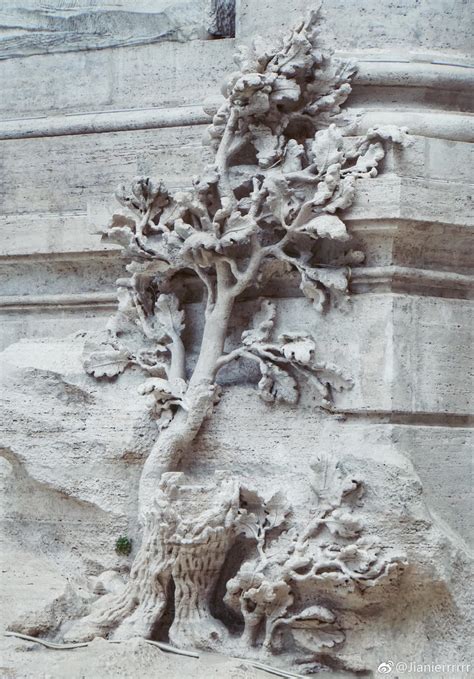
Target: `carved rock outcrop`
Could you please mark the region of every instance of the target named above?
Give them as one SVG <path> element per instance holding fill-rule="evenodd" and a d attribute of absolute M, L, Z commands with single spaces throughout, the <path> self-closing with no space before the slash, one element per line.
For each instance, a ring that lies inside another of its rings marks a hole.
<path fill-rule="evenodd" d="M 2 386 L 9 399 L 7 439 L 15 457 L 8 456 L 15 468 L 13 496 L 19 500 L 6 508 L 10 533 L 2 556 L 8 558 L 10 547 L 20 533 L 28 550 L 13 558 L 23 565 L 18 571 L 12 628 L 58 642 L 71 638 L 82 608 L 88 614 L 102 610 L 110 621 L 110 604 L 130 587 L 129 569 L 135 558 L 119 558 L 112 552 L 117 535 L 129 533 L 163 582 L 197 583 L 190 556 L 199 552 L 198 560 L 210 564 L 197 611 L 182 598 L 182 613 L 210 622 L 208 628 L 200 623 L 198 635 L 192 625 L 178 623 L 174 614 L 177 587 L 162 588 L 161 609 L 154 609 L 153 638 L 172 639 L 174 630 L 186 629 L 176 644 L 180 647 L 203 646 L 287 669 L 297 660 L 296 673 L 326 667 L 373 671 L 381 661 L 379 646 L 373 647 L 374 634 L 390 652 L 386 657 L 399 658 L 413 638 L 420 641 L 414 659 L 429 657 L 433 643 L 424 635 L 427 625 L 436 639 L 436 649 L 452 663 L 469 627 L 467 589 L 470 570 L 468 553 L 463 543 L 428 511 L 417 475 L 398 447 L 396 428 L 388 439 L 384 428 L 377 428 L 369 440 L 364 429 L 323 415 L 315 421 L 310 405 L 282 406 L 270 416 L 272 405 L 264 405 L 271 425 L 253 440 L 260 449 L 269 441 L 275 466 L 263 474 L 257 457 L 254 466 L 238 459 L 243 434 L 229 432 L 223 439 L 219 419 L 229 423 L 231 401 L 224 399 L 206 427 L 206 441 L 216 438 L 216 447 L 230 440 L 234 459 L 223 476 L 191 468 L 183 475 L 165 474 L 164 505 L 177 510 L 179 523 L 191 533 L 211 508 L 215 508 L 214 526 L 222 526 L 226 515 L 233 522 L 225 540 L 229 546 L 222 569 L 222 551 L 184 544 L 180 569 L 177 558 L 184 532 L 175 530 L 176 512 L 168 511 L 169 523 L 150 505 L 148 534 L 140 547 L 140 533 L 125 521 L 126 501 L 145 449 L 140 436 L 145 430 L 142 422 L 133 444 L 131 419 L 141 412 L 134 392 L 141 377 L 130 370 L 119 382 L 99 386 L 70 361 L 79 352 L 85 338 L 70 338 L 52 347 L 46 342 L 24 342 L 6 352 L 4 366 L 15 360 L 18 367 L 2 371 Z M 175 575 L 171 565 L 164 567 L 149 535 L 170 537 L 175 544 Z M 277 432 L 271 423 L 284 409 L 285 417 L 298 410 L 307 423 L 303 432 L 294 431 L 291 442 L 283 419 Z M 44 586 L 46 556 L 57 564 L 57 586 Z M 44 561 L 33 574 L 27 554 L 43 552 Z M 275 439 L 283 435 L 288 451 L 281 474 L 281 457 Z M 42 530 L 28 530 L 28 510 L 41 522 Z M 236 505 L 226 514 L 224 482 Z M 107 449 L 97 451 L 92 443 L 100 436 L 108 438 Z M 106 428 L 112 412 L 114 432 L 120 424 L 121 439 Z M 252 403 L 252 390 L 248 384 L 243 397 Z M 116 620 L 110 628 L 110 635 L 120 635 Z M 328 458 L 315 450 L 315 443 L 322 451 L 332 448 Z M 140 601 L 153 601 L 144 588 Z M 148 564 L 141 585 L 150 582 Z M 268 626 L 270 646 L 264 646 Z M 221 641 L 210 636 L 216 630 Z"/>
<path fill-rule="evenodd" d="M 321 314 L 343 302 L 348 293 L 350 266 L 363 262 L 363 253 L 353 248 L 342 215 L 355 199 L 359 180 L 374 178 L 381 169 L 387 143 L 405 144 L 407 132 L 394 127 L 372 129 L 364 137 L 353 137 L 342 107 L 350 93 L 355 65 L 335 58 L 319 45 L 317 15 L 310 15 L 285 38 L 270 45 L 258 40 L 237 55 L 238 69 L 224 86 L 225 101 L 215 115 L 207 139 L 216 156 L 188 191 L 169 191 L 163 182 L 137 176 L 130 188 L 119 187 L 116 196 L 126 212 L 114 214 L 104 233 L 105 240 L 121 245 L 129 277 L 118 279 L 118 309 L 105 330 L 88 339 L 82 360 L 86 373 L 110 390 L 124 372 L 146 375 L 137 389 L 147 423 L 154 426 L 154 439 L 143 461 L 138 492 L 138 519 L 142 537 L 125 583 L 95 600 L 85 618 L 63 622 L 63 639 L 80 643 L 101 635 L 115 641 L 156 635 L 158 627 L 177 646 L 223 650 L 244 656 L 285 658 L 285 652 L 306 669 L 344 665 L 344 646 L 352 615 L 371 595 L 365 591 L 393 591 L 409 555 L 397 552 L 378 531 L 376 521 L 358 517 L 366 478 L 347 476 L 341 461 L 316 452 L 310 516 L 288 503 L 280 480 L 269 496 L 231 473 L 204 479 L 187 474 L 186 464 L 197 436 L 218 405 L 220 393 L 219 373 L 235 362 L 258 368 L 257 389 L 266 405 L 296 406 L 304 389 L 312 392 L 316 407 L 331 412 L 338 391 L 352 388 L 351 376 L 320 353 L 317 335 L 295 327 L 277 331 L 278 304 L 264 297 L 264 283 L 275 270 L 295 277 L 312 313 Z M 194 345 L 187 336 L 189 311 L 183 291 L 192 287 L 201 292 L 202 331 Z M 244 295 L 262 298 L 250 327 L 236 327 L 236 309 Z M 363 663 L 350 660 L 352 669 L 363 670 Z M 238 558 L 233 550 L 234 543 L 243 548 Z"/>
<path fill-rule="evenodd" d="M 346 293 L 351 262 L 361 262 L 362 254 L 345 246 L 350 238 L 337 212 L 353 203 L 358 178 L 374 177 L 384 153 L 384 140 L 403 142 L 405 134 L 396 128 L 372 130 L 362 139 L 345 138 L 341 108 L 351 90 L 349 82 L 355 70 L 354 64 L 339 62 L 319 48 L 316 12 L 296 27 L 288 37 L 272 45 L 257 42 L 250 48 L 242 48 L 237 58 L 240 70 L 231 76 L 224 88 L 226 100 L 216 114 L 208 134 L 216 158 L 202 177 L 194 179 L 191 191 L 170 193 L 162 182 L 138 177 L 129 190 L 120 186 L 116 197 L 129 213 L 114 215 L 104 237 L 122 246 L 131 278 L 119 280 L 119 308 L 102 339 L 85 356 L 84 369 L 98 379 L 111 379 L 135 365 L 148 375 L 140 390 L 158 424 L 158 437 L 143 467 L 139 491 L 139 518 L 144 526 L 142 541 L 125 592 L 71 631 L 78 639 L 109 633 L 116 626 L 119 637 L 149 636 L 165 608 L 165 584 L 155 585 L 166 576 L 166 559 L 154 552 L 156 536 L 146 519 L 164 473 L 175 470 L 216 403 L 218 393 L 216 378 L 221 369 L 236 358 L 256 362 L 262 376 L 257 386 L 264 401 L 296 404 L 299 395 L 298 378 L 302 372 L 310 378 L 321 406 L 330 409 L 334 390 L 351 387 L 351 380 L 336 367 L 319 359 L 313 338 L 296 330 L 271 340 L 276 306 L 264 301 L 251 329 L 242 334 L 240 346 L 228 352 L 225 347 L 237 300 L 247 289 L 258 287 L 264 266 L 274 260 L 300 275 L 300 289 L 320 313 Z M 197 361 L 190 366 L 183 337 L 186 319 L 176 291 L 180 276 L 193 274 L 205 292 L 204 324 Z"/>

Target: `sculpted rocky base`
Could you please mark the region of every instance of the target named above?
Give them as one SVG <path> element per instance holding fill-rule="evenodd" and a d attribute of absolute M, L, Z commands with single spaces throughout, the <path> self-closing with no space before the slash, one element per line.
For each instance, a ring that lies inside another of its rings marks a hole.
<path fill-rule="evenodd" d="M 265 299 L 261 294 L 271 277 L 297 278 L 300 292 L 308 301 L 308 314 L 323 315 L 346 299 L 351 265 L 362 265 L 364 254 L 353 248 L 341 214 L 357 197 L 358 180 L 376 177 L 389 143 L 408 144 L 406 130 L 378 128 L 356 138 L 342 108 L 350 92 L 355 65 L 335 59 L 321 47 L 316 14 L 271 46 L 258 39 L 251 48 L 242 48 L 236 60 L 239 68 L 224 87 L 225 102 L 215 115 L 208 135 L 215 159 L 188 191 L 168 192 L 163 182 L 138 176 L 129 190 L 119 187 L 117 197 L 127 214 L 115 214 L 103 237 L 122 246 L 130 277 L 117 280 L 119 305 L 106 330 L 87 340 L 84 352 L 84 370 L 108 388 L 126 371 L 147 375 L 137 389 L 157 439 L 147 450 L 138 486 L 138 518 L 142 538 L 125 581 L 103 574 L 98 590 L 62 615 L 54 631 L 66 642 L 88 641 L 100 636 L 114 640 L 162 637 L 177 647 L 215 650 L 244 657 L 269 658 L 281 666 L 295 664 L 308 673 L 325 668 L 365 671 L 375 660 L 366 661 L 356 649 L 369 643 L 366 621 L 374 610 L 388 626 L 399 594 L 414 588 L 423 602 L 434 575 L 433 561 L 443 548 L 458 555 L 461 570 L 467 565 L 460 545 L 445 536 L 425 510 L 417 477 L 406 460 L 397 460 L 387 471 L 378 461 L 374 472 L 379 485 L 372 483 L 370 462 L 360 460 L 363 451 L 327 456 L 316 439 L 307 482 L 312 488 L 307 507 L 290 505 L 284 476 L 267 493 L 234 472 L 217 472 L 197 479 L 188 467 L 195 441 L 211 417 L 219 417 L 219 399 L 231 366 L 243 382 L 254 381 L 265 404 L 297 407 L 302 391 L 314 397 L 314 405 L 331 414 L 338 392 L 352 388 L 352 377 L 319 354 L 318 338 L 294 326 L 278 331 L 278 300 Z M 201 292 L 202 333 L 197 339 L 189 334 L 189 306 L 183 302 L 183 290 L 192 288 Z M 415 544 L 401 540 L 393 519 L 397 511 L 425 547 L 426 555 L 417 558 Z M 237 307 L 244 297 L 259 301 L 249 328 L 243 325 Z M 399 472 L 397 491 L 387 490 L 387 497 L 377 500 L 377 492 Z M 26 631 L 21 620 L 12 628 Z M 345 470 L 363 468 L 363 475 Z M 365 506 L 366 487 L 370 508 Z"/>

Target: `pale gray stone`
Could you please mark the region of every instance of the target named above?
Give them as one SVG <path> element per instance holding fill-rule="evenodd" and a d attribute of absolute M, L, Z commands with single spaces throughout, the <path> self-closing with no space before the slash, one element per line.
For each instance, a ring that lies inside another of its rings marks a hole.
<path fill-rule="evenodd" d="M 174 41 L 183 42 L 195 39 L 206 39 L 211 35 L 232 36 L 234 28 L 234 9 L 231 3 L 216 2 L 212 0 L 141 0 L 131 3 L 127 0 L 111 2 L 98 2 L 94 0 L 72 0 L 68 2 L 57 2 L 45 3 L 38 0 L 4 0 L 0 12 L 0 60 L 46 53 L 57 53 L 155 43 L 162 41 Z"/>
<path fill-rule="evenodd" d="M 117 34 L 61 34 L 67 23 L 98 28 L 109 7 L 84 0 L 51 7 L 47 36 L 26 31 L 22 57 L 15 37 L 8 58 L 0 61 L 2 173 L 0 235 L 1 386 L 3 415 L 0 450 L 2 570 L 1 625 L 54 644 L 110 633 L 117 641 L 138 634 L 199 650 L 200 658 L 170 656 L 140 639 L 113 644 L 97 639 L 85 647 L 57 653 L 17 639 L 1 639 L 4 671 L 56 677 L 203 676 L 258 677 L 262 661 L 284 674 L 331 666 L 330 677 L 353 677 L 404 662 L 450 665 L 436 672 L 447 679 L 460 675 L 452 666 L 468 662 L 472 609 L 468 585 L 472 575 L 472 251 L 472 75 L 466 2 L 390 2 L 327 2 L 321 40 L 359 63 L 343 120 L 330 133 L 320 110 L 318 161 L 331 135 L 342 129 L 347 146 L 362 142 L 359 172 L 336 153 L 333 164 L 357 176 L 354 192 L 335 213 L 326 209 L 295 226 L 289 212 L 287 226 L 311 231 L 326 240 L 322 280 L 340 266 L 339 292 L 352 294 L 325 309 L 329 289 L 300 281 L 309 261 L 299 248 L 274 250 L 283 259 L 300 257 L 295 273 L 273 264 L 263 267 L 257 289 L 251 276 L 229 314 L 219 312 L 215 326 L 205 320 L 213 312 L 215 279 L 208 273 L 222 255 L 232 258 L 235 280 L 245 277 L 249 203 L 258 217 L 263 180 L 285 164 L 285 139 L 267 132 L 257 110 L 239 129 L 256 148 L 237 157 L 238 170 L 227 171 L 222 150 L 218 155 L 219 178 L 206 177 L 221 194 L 221 228 L 201 243 L 197 225 L 211 209 L 208 196 L 189 196 L 191 181 L 215 155 L 200 142 L 210 120 L 214 147 L 226 148 L 221 135 L 229 117 L 219 86 L 233 71 L 234 41 L 206 39 L 232 32 L 233 2 L 207 2 L 217 21 L 203 21 L 203 3 L 175 3 L 176 21 L 163 42 L 155 42 L 154 22 L 171 20 L 170 3 L 136 3 L 125 12 L 136 28 L 125 36 L 125 16 L 116 22 Z M 134 219 L 130 248 L 159 248 L 156 228 L 177 229 L 174 247 L 204 279 L 201 287 L 188 272 L 163 291 L 152 316 L 139 276 L 127 283 L 121 247 L 100 240 L 113 214 L 112 229 L 121 243 Z M 316 4 L 306 0 L 242 2 L 237 3 L 237 33 L 247 45 L 258 32 L 272 39 Z M 125 290 L 131 291 L 148 337 L 161 332 L 162 352 L 152 357 L 119 325 L 135 313 Z M 281 90 L 270 78 L 266 94 L 280 99 L 291 118 L 292 73 Z M 294 209 L 303 200 L 305 176 L 285 196 Z M 233 76 L 224 92 L 237 108 L 243 105 Z M 115 551 L 119 537 L 132 539 L 130 556 Z M 121 204 L 134 208 L 122 216 L 112 193 L 118 183 Z M 208 654 L 210 648 L 246 658 L 242 662 Z M 208 372 L 213 360 L 221 370 L 218 390 Z M 172 198 L 159 183 L 145 183 L 143 175 L 164 179 Z M 158 558 L 160 540 L 169 546 L 168 560 Z M 296 368 L 297 380 L 278 374 L 278 369 Z M 216 299 L 222 302 L 232 279 L 226 278 Z M 342 256 L 347 231 L 347 246 L 365 255 Z M 166 212 L 169 198 L 184 222 Z M 161 368 L 159 362 L 171 347 L 174 358 Z M 256 174 L 251 197 L 244 178 Z M 34 11 L 29 18 L 34 23 L 46 15 Z M 15 19 L 22 8 L 5 6 Z M 186 369 L 176 357 L 184 348 Z M 285 195 L 281 185 L 273 200 Z"/>

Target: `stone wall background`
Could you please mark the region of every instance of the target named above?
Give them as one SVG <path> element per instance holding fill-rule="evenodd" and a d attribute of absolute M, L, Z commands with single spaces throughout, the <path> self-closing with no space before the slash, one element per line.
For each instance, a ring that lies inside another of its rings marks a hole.
<path fill-rule="evenodd" d="M 126 529 L 133 533 L 135 487 L 147 440 L 137 442 L 136 429 L 144 426 L 128 382 L 98 390 L 79 369 L 80 339 L 64 341 L 69 334 L 102 328 L 115 303 L 114 284 L 123 266 L 114 247 L 103 245 L 93 230 L 111 214 L 115 186 L 141 173 L 164 177 L 169 187 L 185 187 L 209 154 L 200 144 L 224 74 L 232 72 L 234 44 L 292 25 L 313 3 L 307 0 L 242 0 L 237 4 L 236 39 L 203 39 L 210 4 L 201 3 L 205 21 L 186 33 L 196 16 L 177 3 L 184 38 L 160 41 L 142 40 L 108 45 L 83 42 L 62 53 L 50 46 L 39 55 L 30 47 L 4 49 L 0 63 L 0 156 L 2 160 L 0 190 L 0 335 L 4 354 L 2 395 L 6 409 L 3 445 L 8 452 L 2 466 L 4 489 L 4 537 L 20 551 L 36 544 L 31 535 L 57 546 L 59 571 L 67 554 L 82 553 L 89 570 L 118 566 L 109 538 Z M 337 400 L 338 417 L 330 419 L 315 412 L 309 399 L 300 411 L 272 412 L 258 402 L 249 385 L 238 386 L 224 397 L 219 415 L 202 431 L 191 466 L 204 475 L 218 465 L 263 477 L 266 459 L 283 475 L 293 464 L 295 474 L 303 474 L 316 450 L 346 451 L 380 466 L 407 454 L 420 476 L 431 510 L 465 540 L 472 540 L 472 252 L 472 81 L 469 4 L 461 0 L 369 0 L 361 4 L 346 0 L 325 2 L 329 39 L 338 53 L 356 57 L 360 65 L 350 103 L 361 131 L 377 123 L 406 125 L 414 139 L 411 147 L 389 153 L 382 176 L 360 184 L 359 197 L 344 219 L 367 255 L 366 264 L 352 272 L 352 309 L 332 312 L 323 320 L 310 316 L 304 299 L 282 301 L 281 323 L 312 326 L 326 355 L 352 374 L 357 387 Z M 30 7 L 24 0 L 5 4 L 0 11 L 0 26 L 6 27 L 9 17 Z M 99 14 L 107 3 L 73 3 Z M 26 606 L 9 585 L 11 606 Z M 63 520 L 68 529 L 58 538 L 57 525 Z M 5 48 L 4 27 L 0 33 L 0 51 Z"/>

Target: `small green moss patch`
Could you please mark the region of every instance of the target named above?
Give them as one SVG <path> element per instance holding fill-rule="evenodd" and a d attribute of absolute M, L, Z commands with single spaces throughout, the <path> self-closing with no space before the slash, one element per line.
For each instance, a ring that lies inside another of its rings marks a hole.
<path fill-rule="evenodd" d="M 116 553 L 120 555 L 124 555 L 128 556 L 131 552 L 132 548 L 132 540 L 125 536 L 120 536 L 116 541 L 115 545 L 115 549 Z"/>

